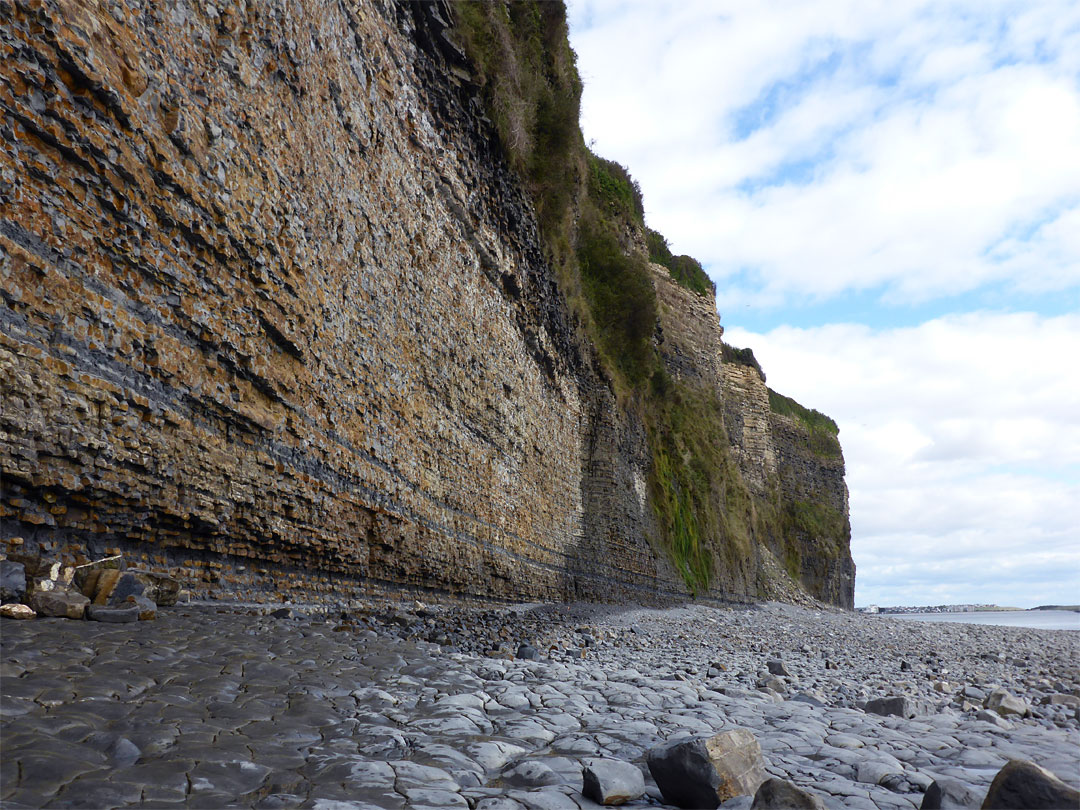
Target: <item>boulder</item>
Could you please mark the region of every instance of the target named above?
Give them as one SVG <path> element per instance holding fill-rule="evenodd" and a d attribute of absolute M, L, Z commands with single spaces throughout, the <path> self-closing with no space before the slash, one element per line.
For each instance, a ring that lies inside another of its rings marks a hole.
<path fill-rule="evenodd" d="M 998 688 L 989 694 L 984 701 L 984 708 L 995 711 L 1003 717 L 1014 715 L 1022 718 L 1030 714 L 1030 708 L 1026 702 L 1014 696 L 1004 689 Z"/>
<path fill-rule="evenodd" d="M 536 660 L 539 658 L 539 654 L 536 648 L 528 644 L 520 644 L 515 657 L 520 660 Z"/>
<path fill-rule="evenodd" d="M 738 728 L 707 738 L 683 739 L 649 749 L 647 756 L 649 770 L 667 802 L 686 808 L 715 808 L 723 801 L 742 794 L 753 795 L 766 777 L 759 742 L 749 730 Z"/>
<path fill-rule="evenodd" d="M 21 601 L 26 591 L 27 582 L 25 566 L 21 563 L 5 559 L 0 561 L 0 602 L 16 602 Z"/>
<path fill-rule="evenodd" d="M 107 568 L 99 570 L 96 576 L 92 572 L 84 583 L 84 587 L 92 593 L 83 592 L 96 604 L 105 605 L 116 587 L 122 572 L 118 569 Z"/>
<path fill-rule="evenodd" d="M 955 778 L 939 776 L 927 787 L 920 808 L 924 810 L 962 810 L 968 808 L 978 808 L 980 804 L 980 795 L 965 783 Z"/>
<path fill-rule="evenodd" d="M 156 614 L 157 606 L 153 600 L 143 595 L 129 596 L 127 603 L 121 607 L 125 607 L 129 604 L 133 604 L 139 609 L 138 620 L 143 621 L 152 620 L 156 619 Z"/>
<path fill-rule="evenodd" d="M 792 674 L 781 660 L 773 660 L 768 662 L 767 663 L 767 669 L 772 675 L 786 677 L 791 677 Z"/>
<path fill-rule="evenodd" d="M 92 620 L 109 623 L 126 623 L 138 621 L 140 609 L 135 603 L 129 603 L 125 606 L 115 606 L 90 604 L 86 611 L 86 617 Z"/>
<path fill-rule="evenodd" d="M 82 619 L 90 600 L 78 592 L 58 589 L 52 590 L 39 590 L 35 589 L 28 599 L 29 606 L 40 615 L 44 616 L 77 619 Z"/>
<path fill-rule="evenodd" d="M 111 606 L 122 606 L 128 601 L 129 597 L 143 595 L 145 590 L 145 585 L 132 571 L 125 571 L 120 574 L 105 603 Z M 94 601 L 100 604 L 97 596 Z"/>
<path fill-rule="evenodd" d="M 1080 793 L 1048 771 L 1032 762 L 1023 760 L 1010 760 L 996 775 L 981 806 L 985 810 L 1044 810 L 1080 807 Z"/>
<path fill-rule="evenodd" d="M 96 580 L 101 570 L 123 570 L 125 564 L 122 555 L 115 555 L 75 567 L 73 571 L 72 582 L 85 596 L 92 598 L 93 594 L 92 586 L 87 585 L 89 579 Z M 86 592 L 89 587 L 91 592 Z"/>
<path fill-rule="evenodd" d="M 824 803 L 819 797 L 802 790 L 786 780 L 771 778 L 762 783 L 754 795 L 751 810 L 826 810 Z"/>
<path fill-rule="evenodd" d="M 645 793 L 644 776 L 637 766 L 627 761 L 605 758 L 590 758 L 583 761 L 583 796 L 601 805 L 616 806 L 636 799 Z"/>
<path fill-rule="evenodd" d="M 914 717 L 918 712 L 918 707 L 914 701 L 905 696 L 890 696 L 892 697 L 879 698 L 868 701 L 865 708 L 865 712 L 886 716 L 897 716 L 905 718 Z"/>
<path fill-rule="evenodd" d="M 11 603 L 0 606 L 0 617 L 14 619 L 31 619 L 36 617 L 36 612 L 28 606 L 20 603 Z"/>
<path fill-rule="evenodd" d="M 129 569 L 126 573 L 134 577 L 143 587 L 143 595 L 151 599 L 160 607 L 176 605 L 180 590 L 180 582 L 169 575 L 140 569 Z"/>

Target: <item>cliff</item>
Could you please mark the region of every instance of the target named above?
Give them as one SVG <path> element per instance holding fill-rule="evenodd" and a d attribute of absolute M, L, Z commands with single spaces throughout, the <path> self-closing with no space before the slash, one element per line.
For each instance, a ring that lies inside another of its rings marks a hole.
<path fill-rule="evenodd" d="M 450 32 L 447 6 L 303 1 L 283 7 L 233 2 L 205 6 L 0 0 L 0 140 L 0 387 L 0 519 L 7 550 L 78 560 L 118 551 L 181 574 L 196 593 L 259 599 L 340 598 L 357 591 L 438 591 L 514 599 L 669 600 L 692 592 L 729 599 L 759 599 L 778 585 L 762 557 L 775 557 L 817 597 L 851 606 L 843 458 L 814 455 L 800 420 L 769 410 L 768 396 L 720 359 L 716 308 L 654 272 L 657 295 L 670 312 L 648 322 L 646 349 L 659 352 L 667 373 L 711 397 L 712 451 L 729 459 L 725 490 L 747 494 L 738 538 L 721 504 L 722 536 L 695 539 L 707 577 L 694 579 L 669 541 L 672 513 L 657 473 L 663 427 L 641 397 L 620 391 L 609 344 L 596 338 L 545 238 L 551 222 L 489 121 L 469 60 Z M 843 520 L 839 534 L 806 517 L 824 502 Z"/>

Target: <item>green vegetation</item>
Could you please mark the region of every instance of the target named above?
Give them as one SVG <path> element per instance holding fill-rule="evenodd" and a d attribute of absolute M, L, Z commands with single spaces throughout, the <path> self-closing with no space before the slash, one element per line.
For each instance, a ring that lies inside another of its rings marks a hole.
<path fill-rule="evenodd" d="M 699 261 L 687 255 L 672 255 L 666 239 L 660 232 L 646 228 L 646 237 L 650 260 L 667 268 L 673 279 L 683 286 L 701 295 L 708 297 L 715 296 L 715 285 L 705 272 Z"/>
<path fill-rule="evenodd" d="M 751 527 L 754 517 L 749 494 L 730 457 L 721 404 L 714 392 L 668 382 L 666 395 L 651 397 L 648 410 L 650 441 L 653 459 L 650 487 L 654 509 L 669 553 L 688 587 L 696 594 L 708 589 L 714 573 L 714 560 L 720 558 L 727 570 L 736 570 L 744 566 L 751 554 Z"/>
<path fill-rule="evenodd" d="M 732 346 L 722 341 L 722 362 L 743 365 L 755 369 L 763 382 L 767 379 L 765 373 L 754 355 L 753 350 L 749 347 L 740 349 Z"/>
<path fill-rule="evenodd" d="M 810 501 L 795 501 L 786 505 L 781 515 L 782 541 L 782 561 L 788 573 L 794 580 L 799 581 L 802 570 L 801 537 L 812 538 L 818 562 L 835 557 L 843 552 L 846 538 L 844 515 L 826 504 Z"/>
<path fill-rule="evenodd" d="M 782 523 L 778 505 L 764 504 L 759 512 L 731 457 L 718 393 L 675 382 L 667 373 L 654 344 L 657 304 L 650 269 L 636 242 L 644 234 L 650 260 L 664 266 L 679 284 L 703 296 L 715 296 L 715 287 L 695 258 L 673 255 L 663 235 L 645 227 L 641 189 L 623 165 L 594 155 L 586 148 L 578 125 L 581 85 L 569 41 L 563 3 L 528 2 L 496 3 L 471 1 L 454 3 L 454 35 L 466 52 L 508 165 L 521 179 L 536 211 L 544 250 L 583 334 L 596 348 L 620 406 L 646 425 L 651 455 L 650 494 L 661 536 L 658 540 L 694 594 L 706 591 L 720 572 L 750 572 L 753 536 L 774 538 Z M 761 369 L 751 351 L 724 347 L 724 359 Z M 815 428 L 810 431 L 835 440 L 835 424 L 831 433 Z M 794 514 L 787 521 L 793 526 L 808 522 Z"/>
<path fill-rule="evenodd" d="M 819 411 L 806 408 L 791 398 L 781 395 L 770 388 L 768 391 L 770 407 L 773 412 L 791 417 L 799 421 L 805 426 L 809 433 L 808 442 L 809 449 L 817 455 L 826 456 L 841 456 L 841 449 L 838 438 L 838 427 L 834 420 Z"/>
<path fill-rule="evenodd" d="M 582 85 L 576 69 L 576 57 L 569 45 L 565 8 L 562 3 L 496 3 L 471 1 L 454 3 L 455 32 L 475 68 L 474 80 L 481 86 L 486 108 L 495 126 L 509 164 L 519 173 L 530 193 L 551 259 L 556 268 L 563 269 L 572 250 L 570 214 L 584 169 L 584 145 L 578 123 Z"/>
<path fill-rule="evenodd" d="M 654 372 L 657 362 L 651 340 L 657 317 L 655 292 L 643 260 L 623 251 L 612 228 L 603 220 L 594 215 L 583 218 L 577 240 L 577 251 L 582 283 L 598 345 L 608 366 L 618 371 L 629 386 L 636 389 Z"/>
<path fill-rule="evenodd" d="M 626 220 L 632 220 L 642 227 L 644 222 L 643 200 L 639 184 L 630 175 L 626 168 L 619 163 L 601 158 L 590 152 L 588 156 L 590 173 L 589 195 L 604 214 Z"/>

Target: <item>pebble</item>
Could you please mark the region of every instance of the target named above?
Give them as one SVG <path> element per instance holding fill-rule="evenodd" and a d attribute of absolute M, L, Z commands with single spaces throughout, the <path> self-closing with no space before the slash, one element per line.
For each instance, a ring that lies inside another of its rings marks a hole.
<path fill-rule="evenodd" d="M 1080 786 L 1080 724 L 1071 698 L 1080 698 L 1080 633 L 922 623 L 773 604 L 735 610 L 691 604 L 665 610 L 587 605 L 484 607 L 351 604 L 326 613 L 289 605 L 270 615 L 255 607 L 192 604 L 158 608 L 156 622 L 123 624 L 47 619 L 4 622 L 0 639 L 0 732 L 5 748 L 0 767 L 0 803 L 14 808 L 47 806 L 144 807 L 172 806 L 469 808 L 586 808 L 604 800 L 604 790 L 583 795 L 587 767 L 598 777 L 620 765 L 636 770 L 644 789 L 625 806 L 666 806 L 645 765 L 649 750 L 666 743 L 746 728 L 760 744 L 767 777 L 789 783 L 832 808 L 918 808 L 927 789 L 982 798 L 1005 761 L 1024 758 L 1043 766 L 1074 789 Z M 983 703 L 1000 689 L 1029 710 L 1004 717 Z M 867 709 L 880 699 L 906 699 L 919 713 L 875 714 Z M 723 807 L 750 808 L 751 795 L 725 800 Z M 778 680 L 785 690 L 760 691 L 762 678 Z"/>

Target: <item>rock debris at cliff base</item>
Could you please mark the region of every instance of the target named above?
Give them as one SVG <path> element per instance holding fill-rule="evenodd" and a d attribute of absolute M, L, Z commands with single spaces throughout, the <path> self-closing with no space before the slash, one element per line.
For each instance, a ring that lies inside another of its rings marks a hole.
<path fill-rule="evenodd" d="M 5 621 L 0 645 L 0 728 L 5 744 L 0 799 L 8 809 L 50 806 L 332 807 L 336 801 L 360 807 L 586 808 L 581 770 L 587 762 L 604 774 L 607 759 L 639 766 L 647 792 L 627 806 L 661 806 L 663 801 L 644 763 L 647 750 L 662 742 L 743 728 L 753 733 L 762 751 L 766 776 L 785 780 L 838 808 L 917 808 L 934 781 L 980 799 L 1008 759 L 1030 760 L 1077 787 L 1080 734 L 1075 705 L 1080 684 L 1080 633 L 902 622 L 772 604 L 759 609 L 615 609 L 586 605 L 478 609 L 376 605 L 369 611 L 309 615 L 295 609 L 260 615 L 210 605 L 163 608 L 155 622 L 112 626 L 63 620 Z M 459 652 L 422 638 L 449 629 L 474 636 L 488 655 Z M 914 716 L 883 715 L 864 710 L 876 699 L 906 698 Z M 985 708 L 1000 687 L 1025 706 L 1022 716 Z M 744 795 L 731 806 L 749 807 Z"/>

